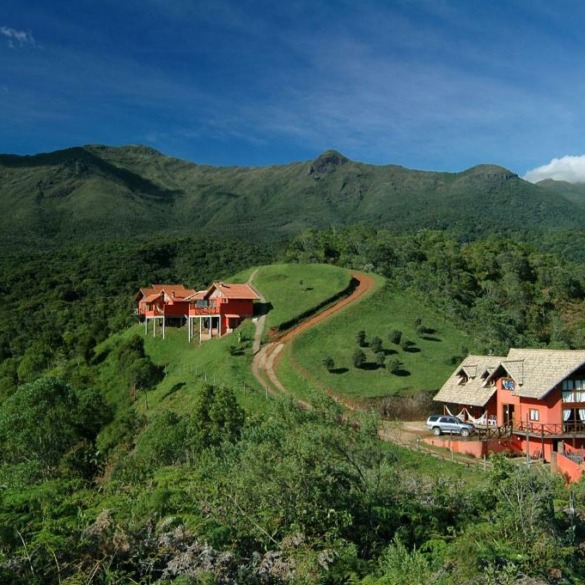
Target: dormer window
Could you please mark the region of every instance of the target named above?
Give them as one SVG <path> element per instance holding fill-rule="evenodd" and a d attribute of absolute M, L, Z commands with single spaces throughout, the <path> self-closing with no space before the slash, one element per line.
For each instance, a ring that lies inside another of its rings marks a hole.
<path fill-rule="evenodd" d="M 457 384 L 459 385 L 463 385 L 467 383 L 469 378 L 468 377 L 464 372 L 460 372 L 457 377 Z"/>

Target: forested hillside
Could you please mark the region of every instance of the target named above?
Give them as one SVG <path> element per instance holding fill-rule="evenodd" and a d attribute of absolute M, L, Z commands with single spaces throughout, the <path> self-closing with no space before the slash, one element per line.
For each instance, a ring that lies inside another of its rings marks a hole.
<path fill-rule="evenodd" d="M 0 294 L 0 584 L 227 583 L 435 584 L 580 583 L 585 577 L 584 485 L 567 488 L 561 478 L 497 458 L 483 470 L 442 463 L 377 440 L 379 419 L 356 412 L 349 416 L 311 380 L 326 375 L 328 387 L 359 402 L 397 392 L 412 396 L 439 386 L 454 364 L 469 351 L 502 354 L 511 346 L 585 348 L 585 275 L 582 210 L 578 195 L 527 184 L 505 169 L 485 165 L 455 175 L 358 164 L 330 151 L 314 161 L 264 169 L 221 169 L 190 164 L 141 147 L 86 147 L 34 157 L 0 157 Z M 258 280 L 274 298 L 267 299 L 271 327 L 323 302 L 323 277 L 336 293 L 350 278 L 340 267 L 373 273 L 381 284 L 360 321 L 357 307 L 344 314 L 344 326 L 307 337 L 294 350 L 314 376 L 289 386 L 294 397 L 271 397 L 251 374 L 253 327 L 248 323 L 234 335 L 196 347 L 187 345 L 183 329 L 169 329 L 167 339 L 145 337 L 134 313 L 134 293 L 154 282 L 178 282 L 199 289 L 218 279 L 247 278 L 257 266 L 273 264 Z M 357 339 L 367 335 L 369 360 L 380 358 L 373 345 L 386 344 L 397 322 L 404 332 L 405 346 L 386 350 L 398 369 L 350 363 Z M 296 397 L 312 402 L 309 410 L 298 409 Z M 417 367 L 425 374 L 404 376 Z"/>
<path fill-rule="evenodd" d="M 312 161 L 263 168 L 215 167 L 194 164 L 168 157 L 152 149 L 139 146 L 120 147 L 86 146 L 33 156 L 0 155 L 0 242 L 6 245 L 30 246 L 88 241 L 97 242 L 122 236 L 187 235 L 197 234 L 236 235 L 251 241 L 272 241 L 290 237 L 308 228 L 320 229 L 362 223 L 403 233 L 411 233 L 422 228 L 448 230 L 467 240 L 495 233 L 508 234 L 578 229 L 585 225 L 585 209 L 575 197 L 523 181 L 510 171 L 494 165 L 481 165 L 456 174 L 410 170 L 396 165 L 375 166 L 352 161 L 334 151 L 327 151 Z"/>

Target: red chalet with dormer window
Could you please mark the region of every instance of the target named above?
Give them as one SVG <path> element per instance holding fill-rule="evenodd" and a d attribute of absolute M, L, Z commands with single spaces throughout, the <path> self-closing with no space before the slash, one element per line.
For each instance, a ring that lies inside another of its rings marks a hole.
<path fill-rule="evenodd" d="M 483 356 L 471 355 L 464 359 L 433 399 L 444 404 L 444 409 L 462 418 L 474 422 L 482 434 L 483 427 L 489 436 L 490 426 L 499 429 L 501 438 L 508 434 L 510 447 L 529 456 L 562 462 L 567 458 L 581 466 L 570 477 L 579 477 L 585 470 L 583 463 L 585 459 L 585 350 L 511 349 L 507 356 Z"/>

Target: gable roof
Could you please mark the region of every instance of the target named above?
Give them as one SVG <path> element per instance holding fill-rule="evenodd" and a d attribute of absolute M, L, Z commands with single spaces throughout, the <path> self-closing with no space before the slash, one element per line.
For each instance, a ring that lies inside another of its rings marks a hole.
<path fill-rule="evenodd" d="M 496 390 L 495 385 L 490 385 L 490 376 L 505 357 L 499 356 L 487 356 L 469 355 L 461 363 L 442 387 L 434 398 L 435 401 L 474 406 L 485 406 Z M 467 380 L 464 384 L 461 382 L 466 376 Z"/>
<path fill-rule="evenodd" d="M 142 300 L 146 303 L 150 303 L 160 298 L 162 294 L 162 290 L 161 292 L 157 292 L 146 295 Z"/>
<path fill-rule="evenodd" d="M 585 350 L 513 349 L 505 357 L 491 356 L 469 356 L 459 365 L 434 398 L 435 401 L 465 405 L 484 406 L 496 390 L 493 381 L 503 373 L 517 382 L 513 394 L 524 398 L 542 399 L 565 379 L 585 364 Z M 468 380 L 462 384 L 462 376 L 466 376 Z"/>
<path fill-rule="evenodd" d="M 195 290 L 186 288 L 183 284 L 154 284 L 149 288 L 141 288 L 137 295 L 137 299 L 141 294 L 145 301 L 147 297 L 154 295 L 158 296 L 162 293 L 166 293 L 167 296 L 180 300 L 189 297 L 197 292 Z"/>
<path fill-rule="evenodd" d="M 515 395 L 528 398 L 541 399 L 575 371 L 585 364 L 585 350 L 560 350 L 538 349 L 510 349 L 508 356 L 501 364 L 511 378 L 516 382 Z"/>
<path fill-rule="evenodd" d="M 217 282 L 212 284 L 203 297 L 208 298 L 212 295 L 214 291 L 218 292 L 218 296 L 229 299 L 238 300 L 260 300 L 260 297 L 253 287 L 249 284 L 232 284 L 220 282 Z"/>

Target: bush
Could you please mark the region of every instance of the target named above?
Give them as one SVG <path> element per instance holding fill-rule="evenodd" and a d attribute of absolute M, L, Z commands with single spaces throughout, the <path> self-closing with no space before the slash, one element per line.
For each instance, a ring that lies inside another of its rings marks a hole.
<path fill-rule="evenodd" d="M 366 333 L 364 330 L 360 330 L 357 335 L 357 340 L 356 338 L 357 344 L 361 347 L 365 347 L 366 345 Z"/>
<path fill-rule="evenodd" d="M 323 364 L 329 372 L 330 371 L 335 367 L 334 360 L 329 356 L 325 356 L 322 361 Z"/>
<path fill-rule="evenodd" d="M 353 354 L 353 363 L 354 367 L 359 368 L 361 368 L 364 364 L 366 360 L 366 356 L 362 349 L 356 349 Z"/>
<path fill-rule="evenodd" d="M 392 330 L 391 330 L 389 334 L 389 338 L 390 342 L 396 345 L 400 345 L 401 340 L 402 336 L 402 331 L 394 329 Z"/>
<path fill-rule="evenodd" d="M 392 359 L 387 363 L 386 367 L 389 373 L 394 374 L 395 374 L 399 371 L 401 367 L 401 363 L 400 360 L 396 359 Z"/>
<path fill-rule="evenodd" d="M 382 350 L 382 340 L 380 337 L 376 336 L 374 337 L 373 337 L 370 343 L 370 349 L 376 354 Z"/>
<path fill-rule="evenodd" d="M 385 351 L 378 351 L 376 354 L 376 362 L 378 366 L 383 367 L 385 362 L 386 356 L 384 352 Z"/>

